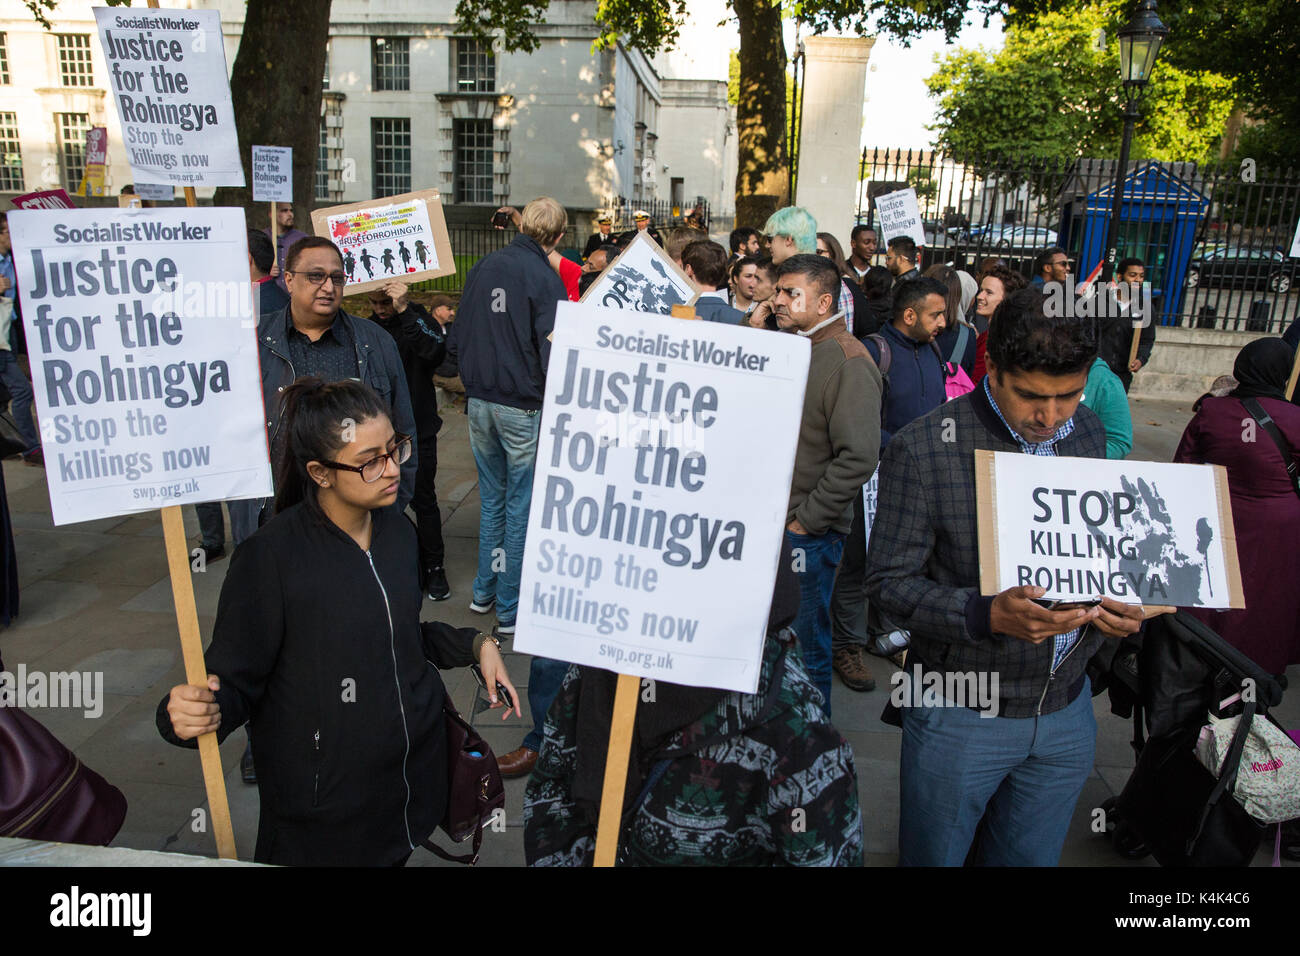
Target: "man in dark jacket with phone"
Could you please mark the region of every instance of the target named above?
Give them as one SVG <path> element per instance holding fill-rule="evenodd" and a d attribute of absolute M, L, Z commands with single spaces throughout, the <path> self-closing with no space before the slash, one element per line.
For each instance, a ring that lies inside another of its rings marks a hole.
<path fill-rule="evenodd" d="M 527 204 L 519 220 L 520 233 L 510 244 L 479 261 L 468 274 L 459 306 L 451 346 L 468 398 L 470 442 L 478 470 L 480 502 L 479 552 L 470 610 L 485 615 L 495 606 L 498 636 L 514 635 L 525 536 L 528 520 L 545 379 L 557 303 L 568 298 L 564 284 L 548 260 L 567 230 L 567 214 L 558 201 L 544 196 Z M 520 748 L 497 761 L 504 777 L 530 774 L 541 745 L 543 722 L 568 665 L 545 658 L 533 657 L 527 691 L 535 725 Z"/>
<path fill-rule="evenodd" d="M 898 431 L 883 452 L 879 504 L 867 555 L 868 598 L 912 635 L 906 674 L 892 701 L 901 704 L 903 736 L 900 776 L 900 864 L 961 866 L 980 833 L 973 860 L 980 865 L 1056 865 L 1082 786 L 1093 769 L 1096 729 L 1085 665 L 1104 640 L 1137 632 L 1143 610 L 1108 598 L 1089 608 L 1049 609 L 1036 602 L 1045 592 L 1038 587 L 1016 586 L 993 596 L 981 596 L 973 453 L 978 449 L 1047 456 L 1105 457 L 1105 432 L 1097 416 L 1079 403 L 1096 350 L 1093 324 L 1063 317 L 1045 317 L 1040 291 L 1015 292 L 988 333 L 988 375 L 974 391 L 941 406 Z M 973 696 L 989 705 L 978 711 L 973 701 L 922 698 L 918 688 L 933 685 L 931 673 L 958 698 Z"/>

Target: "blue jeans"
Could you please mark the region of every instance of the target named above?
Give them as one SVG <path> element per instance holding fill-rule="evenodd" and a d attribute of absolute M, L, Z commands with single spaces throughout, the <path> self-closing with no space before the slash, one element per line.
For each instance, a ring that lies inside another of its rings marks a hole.
<path fill-rule="evenodd" d="M 522 746 L 535 751 L 539 751 L 543 740 L 546 715 L 560 688 L 570 665 L 566 662 L 542 657 L 532 657 L 527 690 L 529 707 L 533 720 L 533 728 L 525 738 Z"/>
<path fill-rule="evenodd" d="M 497 619 L 503 624 L 512 624 L 516 619 L 523 552 L 531 500 L 533 475 L 541 414 L 472 398 L 468 400 L 469 437 L 477 468 L 481 506 L 480 516 L 478 568 L 473 584 L 473 599 L 481 605 L 495 598 Z"/>
<path fill-rule="evenodd" d="M 1057 866 L 1078 798 L 1094 764 L 1096 729 L 1090 686 L 1085 677 L 1083 688 L 1074 701 L 1060 711 L 1034 718 L 981 717 L 978 711 L 964 707 L 904 707 L 900 776 L 900 866 L 963 866 L 982 820 L 974 864 L 989 866 Z"/>
<path fill-rule="evenodd" d="M 794 553 L 795 569 L 800 584 L 800 607 L 794 626 L 805 665 L 811 679 L 823 696 L 823 708 L 828 718 L 831 714 L 831 687 L 832 679 L 831 648 L 832 634 L 829 607 L 836 571 L 842 556 L 844 535 L 837 532 L 828 532 L 822 535 L 800 535 L 786 530 L 786 537 Z"/>
<path fill-rule="evenodd" d="M 9 349 L 0 349 L 0 380 L 11 394 L 14 424 L 27 446 L 23 453 L 34 451 L 40 444 L 39 439 L 32 416 L 33 391 L 30 383 L 22 371 L 17 359 Z"/>

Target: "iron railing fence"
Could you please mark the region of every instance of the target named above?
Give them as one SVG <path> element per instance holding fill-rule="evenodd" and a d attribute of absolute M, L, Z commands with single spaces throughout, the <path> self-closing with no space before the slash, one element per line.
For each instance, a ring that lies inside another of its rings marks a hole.
<path fill-rule="evenodd" d="M 1162 324 L 1280 334 L 1300 313 L 1300 260 L 1289 255 L 1300 217 L 1300 177 L 1295 170 L 1256 169 L 1254 163 L 1159 163 L 1141 160 L 1128 164 L 1117 256 L 1143 258 Z M 930 151 L 864 149 L 860 162 L 857 222 L 875 226 L 875 197 L 906 187 L 916 188 L 926 239 L 921 266 L 947 261 L 976 272 L 984 259 L 997 256 L 1029 277 L 1035 256 L 1044 248 L 1058 244 L 1071 256 L 1076 280 L 1083 280 L 1101 260 L 1117 165 L 1114 160 L 1079 159 L 1070 161 L 1021 157 L 949 157 Z"/>

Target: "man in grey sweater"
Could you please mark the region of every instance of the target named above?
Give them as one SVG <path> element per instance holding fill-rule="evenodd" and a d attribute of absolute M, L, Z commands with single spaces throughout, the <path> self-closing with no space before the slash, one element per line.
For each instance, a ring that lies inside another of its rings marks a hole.
<path fill-rule="evenodd" d="M 839 276 L 831 260 L 812 254 L 797 254 L 781 262 L 774 298 L 757 308 L 773 310 L 780 329 L 810 338 L 812 350 L 788 508 L 786 534 L 792 548 L 801 591 L 800 610 L 794 626 L 808 672 L 823 696 L 825 712 L 830 716 L 831 661 L 830 592 L 851 520 L 853 500 L 877 466 L 880 437 L 881 377 L 865 348 L 846 329 L 838 308 Z"/>

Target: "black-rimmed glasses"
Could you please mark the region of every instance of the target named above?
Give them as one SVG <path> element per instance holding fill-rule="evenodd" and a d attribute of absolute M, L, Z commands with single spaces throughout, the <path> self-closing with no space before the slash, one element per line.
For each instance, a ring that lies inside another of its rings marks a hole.
<path fill-rule="evenodd" d="M 348 465 L 331 461 L 320 461 L 323 466 L 358 473 L 364 482 L 371 483 L 378 481 L 382 477 L 390 457 L 399 467 L 410 459 L 412 451 L 412 437 L 398 434 L 392 451 L 367 461 L 359 466 Z"/>
<path fill-rule="evenodd" d="M 314 287 L 320 287 L 328 277 L 335 288 L 342 288 L 347 282 L 347 275 L 341 271 L 329 273 L 320 271 L 300 272 L 295 270 L 288 273 L 301 276 L 309 284 Z"/>

